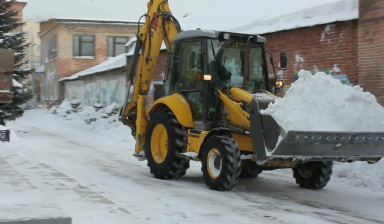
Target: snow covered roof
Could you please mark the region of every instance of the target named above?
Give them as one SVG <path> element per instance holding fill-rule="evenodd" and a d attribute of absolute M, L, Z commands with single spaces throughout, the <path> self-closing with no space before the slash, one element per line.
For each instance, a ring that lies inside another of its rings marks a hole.
<path fill-rule="evenodd" d="M 134 52 L 135 47 L 135 43 L 129 50 L 128 52 L 109 59 L 108 60 L 93 67 L 80 72 L 68 77 L 60 79 L 59 81 L 65 81 L 79 79 L 77 78 L 81 77 L 101 72 L 103 72 L 123 67 L 127 66 L 126 65 L 127 60 L 126 57 L 128 56 L 132 56 Z M 165 50 L 167 46 L 163 43 L 161 47 L 161 50 Z M 131 38 L 131 40 L 135 38 L 136 41 L 136 37 L 133 38 Z"/>
<path fill-rule="evenodd" d="M 74 80 L 82 76 L 84 76 L 96 73 L 110 70 L 126 66 L 126 56 L 129 54 L 121 54 L 121 55 L 111 58 L 104 62 L 95 66 L 75 74 L 69 77 L 63 78 L 58 81 Z"/>
<path fill-rule="evenodd" d="M 240 0 L 234 5 L 232 0 L 221 0 L 219 4 L 215 2 L 210 3 L 206 8 L 197 13 L 188 16 L 179 20 L 183 30 L 187 30 L 199 28 L 206 30 L 224 30 L 229 31 L 262 34 L 298 28 L 330 23 L 340 21 L 352 20 L 358 18 L 358 0 L 323 0 L 319 1 L 309 0 L 297 0 L 293 1 L 271 0 Z M 231 5 L 230 9 L 227 8 Z"/>
<path fill-rule="evenodd" d="M 45 70 L 45 65 L 43 65 L 39 67 L 35 70 L 35 72 L 40 73 L 44 72 Z"/>
<path fill-rule="evenodd" d="M 54 21 L 57 23 L 95 23 L 114 24 L 133 25 L 137 25 L 138 23 L 138 21 L 130 20 L 120 20 L 93 18 L 81 18 L 61 17 L 55 17 L 53 18 L 37 20 L 36 21 L 36 22 L 41 23 L 50 21 Z M 144 24 L 144 22 L 140 22 L 140 24 Z"/>

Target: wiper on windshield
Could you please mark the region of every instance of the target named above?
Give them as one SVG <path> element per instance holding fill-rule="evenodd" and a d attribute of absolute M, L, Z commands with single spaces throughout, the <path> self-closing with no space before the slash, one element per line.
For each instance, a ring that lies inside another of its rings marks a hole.
<path fill-rule="evenodd" d="M 216 55 L 213 44 L 213 41 L 211 41 L 211 45 L 214 59 L 216 59 Z"/>

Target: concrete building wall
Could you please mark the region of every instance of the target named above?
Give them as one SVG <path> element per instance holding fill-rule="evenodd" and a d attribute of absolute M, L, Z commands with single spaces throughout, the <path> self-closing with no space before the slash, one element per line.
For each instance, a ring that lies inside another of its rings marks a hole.
<path fill-rule="evenodd" d="M 114 102 L 121 106 L 123 105 L 125 99 L 126 89 L 126 78 L 130 68 L 131 67 L 132 57 L 127 57 L 128 67 L 119 68 L 112 70 L 82 77 L 82 80 L 66 81 L 62 82 L 65 87 L 65 99 L 70 100 L 77 98 L 85 105 L 91 106 L 98 102 L 102 104 L 106 107 Z M 155 70 L 155 74 L 153 78 L 154 82 L 162 81 L 165 72 L 168 53 L 166 51 L 162 51 L 159 56 L 158 63 Z M 149 91 L 148 98 L 148 107 L 151 106 L 154 101 L 154 85 L 152 85 Z"/>
<path fill-rule="evenodd" d="M 64 83 L 65 87 L 65 99 L 70 100 L 74 98 L 78 99 L 84 104 L 90 106 L 94 105 L 96 103 L 100 103 L 106 107 L 114 102 L 122 106 L 124 100 L 125 94 L 125 85 L 126 79 L 125 70 L 121 69 L 116 69 L 107 72 L 101 73 L 97 75 L 93 76 L 88 76 L 81 80 L 67 81 Z"/>
<path fill-rule="evenodd" d="M 358 58 L 359 66 L 358 70 L 359 74 L 358 77 L 359 85 L 365 90 L 370 92 L 375 95 L 378 101 L 382 105 L 384 105 L 384 65 L 383 61 L 384 57 L 384 0 L 369 1 L 365 0 L 360 0 L 359 4 L 360 12 L 358 35 L 359 40 L 358 43 Z"/>

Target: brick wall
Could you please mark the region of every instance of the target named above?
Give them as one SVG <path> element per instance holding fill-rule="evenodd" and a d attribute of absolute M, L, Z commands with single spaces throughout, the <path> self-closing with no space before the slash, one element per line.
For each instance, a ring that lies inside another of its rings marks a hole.
<path fill-rule="evenodd" d="M 23 15 L 23 11 L 22 11 L 25 6 L 28 3 L 24 2 L 16 2 L 12 3 L 12 9 L 17 12 L 16 18 L 20 20 L 21 23 L 22 21 Z M 12 31 L 13 32 L 20 32 L 24 29 L 21 28 L 23 27 L 21 26 Z"/>
<path fill-rule="evenodd" d="M 95 24 L 84 24 L 80 25 L 76 24 L 60 24 L 58 45 L 59 47 L 58 51 L 59 57 L 59 78 L 67 77 L 76 73 L 84 70 L 106 61 L 108 58 L 108 36 L 119 37 L 127 37 L 131 38 L 136 35 L 137 26 L 131 26 L 115 25 L 107 24 L 109 25 Z M 73 57 L 73 35 L 82 35 L 80 34 L 93 35 L 95 39 L 95 59 L 79 59 Z"/>
<path fill-rule="evenodd" d="M 159 55 L 158 61 L 156 66 L 153 78 L 154 81 L 162 81 L 165 73 L 168 58 L 168 54 L 166 50 L 162 50 Z M 132 56 L 128 57 L 127 58 L 127 74 L 129 74 L 131 68 L 132 62 Z"/>
<path fill-rule="evenodd" d="M 64 86 L 57 81 L 62 78 L 67 77 L 79 72 L 95 66 L 107 60 L 108 58 L 108 37 L 126 37 L 131 38 L 136 35 L 137 25 L 99 23 L 66 23 L 51 21 L 40 23 L 41 32 L 43 35 L 41 36 L 42 46 L 42 60 L 45 65 L 45 84 L 47 89 L 45 98 L 50 102 L 46 104 L 52 105 L 59 103 L 64 99 Z M 95 55 L 93 58 L 87 57 L 74 57 L 73 50 L 74 35 L 90 35 L 94 36 Z M 56 35 L 57 45 L 56 43 L 57 53 L 57 58 L 47 60 L 46 53 L 49 42 L 49 40 Z"/>
<path fill-rule="evenodd" d="M 347 83 L 349 82 L 354 85 L 358 83 L 357 68 L 358 59 L 357 58 L 357 20 L 353 20 L 309 27 L 261 35 L 267 38 L 266 49 L 273 53 L 275 65 L 279 65 L 279 52 L 286 52 L 288 59 L 288 69 L 285 71 L 275 70 L 279 74 L 277 78 L 283 78 L 286 85 L 285 89 L 289 88 L 291 84 L 297 77 L 297 73 L 302 69 L 309 70 L 313 72 L 318 71 L 322 71 L 334 75 L 335 78 L 339 78 L 342 82 Z M 269 73 L 273 75 L 273 69 L 269 67 Z"/>
<path fill-rule="evenodd" d="M 358 35 L 359 39 L 358 46 L 359 68 L 359 75 L 358 77 L 359 83 L 363 89 L 370 92 L 375 95 L 378 101 L 382 105 L 384 105 L 384 65 L 383 61 L 384 57 L 384 0 L 368 1 L 364 0 L 360 0 L 359 5 L 360 13 Z"/>

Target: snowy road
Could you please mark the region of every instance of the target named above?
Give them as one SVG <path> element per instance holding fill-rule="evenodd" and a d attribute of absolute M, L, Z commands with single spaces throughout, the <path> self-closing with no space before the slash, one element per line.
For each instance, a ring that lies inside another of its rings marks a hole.
<path fill-rule="evenodd" d="M 268 172 L 264 172 L 256 179 L 241 180 L 236 188 L 231 192 L 217 192 L 209 190 L 204 184 L 199 163 L 193 161 L 185 177 L 176 181 L 166 181 L 154 179 L 149 173 L 146 163 L 137 161 L 133 156 L 133 142 L 114 141 L 111 137 L 97 134 L 80 127 L 71 127 L 60 124 L 55 125 L 51 122 L 42 122 L 38 119 L 23 118 L 9 125 L 23 141 L 12 143 L 0 143 L 0 207 L 44 203 L 53 204 L 61 208 L 68 216 L 72 217 L 75 224 L 104 223 L 266 223 L 384 223 L 384 191 L 374 192 L 368 189 L 354 187 L 339 181 L 330 182 L 326 188 L 320 191 L 315 191 L 299 189 L 294 181 L 290 170 Z M 130 135 L 129 130 L 125 134 Z"/>

